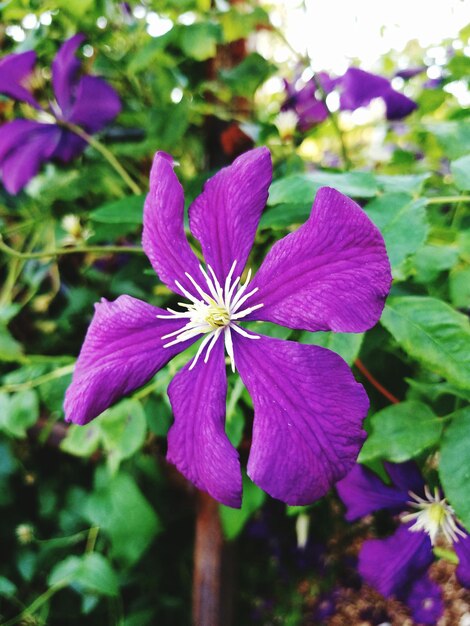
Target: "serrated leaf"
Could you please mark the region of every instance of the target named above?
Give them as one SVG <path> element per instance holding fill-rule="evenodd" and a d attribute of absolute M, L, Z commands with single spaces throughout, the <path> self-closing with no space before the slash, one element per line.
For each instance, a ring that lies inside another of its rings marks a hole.
<path fill-rule="evenodd" d="M 422 362 L 425 367 L 435 372 L 461 388 L 470 388 L 470 361 L 468 357 L 470 350 L 470 329 L 468 319 L 463 315 L 457 312 L 444 302 L 431 297 L 409 296 L 389 298 L 382 315 L 381 322 L 405 351 L 412 357 Z"/>
<path fill-rule="evenodd" d="M 398 463 L 417 457 L 422 452 L 436 443 L 439 439 L 442 429 L 442 423 L 426 404 L 416 401 L 409 401 L 389 406 L 372 416 L 370 421 L 371 430 L 358 458 L 359 463 L 365 463 L 377 459 L 382 459 Z"/>
<path fill-rule="evenodd" d="M 468 496 L 468 486 L 470 482 L 470 409 L 467 407 L 452 414 L 452 420 L 449 426 L 445 430 L 440 450 L 439 473 L 445 495 L 454 509 L 456 514 L 469 532 L 470 530 L 470 500 Z"/>

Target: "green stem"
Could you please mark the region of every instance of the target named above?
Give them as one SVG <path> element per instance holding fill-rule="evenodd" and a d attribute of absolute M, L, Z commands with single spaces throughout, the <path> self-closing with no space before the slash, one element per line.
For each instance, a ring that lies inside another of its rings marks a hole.
<path fill-rule="evenodd" d="M 100 530 L 100 526 L 95 526 L 90 528 L 85 549 L 85 553 L 93 552 L 95 547 L 96 541 Z"/>
<path fill-rule="evenodd" d="M 0 392 L 16 392 L 36 387 L 47 382 L 60 378 L 72 372 L 75 366 L 75 362 L 57 369 L 31 380 L 22 383 L 8 384 L 0 386 Z"/>
<path fill-rule="evenodd" d="M 70 130 L 79 136 L 102 155 L 115 170 L 132 191 L 134 194 L 139 195 L 142 193 L 141 189 L 129 175 L 116 158 L 101 142 L 94 137 L 90 135 L 80 127 L 70 122 L 65 122 L 64 125 Z"/>
<path fill-rule="evenodd" d="M 5 243 L 0 234 L 0 250 L 12 257 L 20 259 L 36 259 L 61 256 L 70 254 L 87 253 L 99 254 L 106 255 L 112 253 L 143 254 L 143 249 L 138 246 L 88 246 L 84 245 L 80 246 L 63 248 L 57 248 L 53 250 L 38 252 L 30 252 L 24 253 L 16 251 Z"/>
<path fill-rule="evenodd" d="M 13 626 L 19 622 L 32 615 L 56 593 L 68 585 L 68 581 L 66 580 L 52 586 L 42 594 L 39 596 L 27 607 L 19 614 L 6 622 L 3 622 L 0 626 Z"/>
<path fill-rule="evenodd" d="M 430 198 L 426 198 L 426 204 L 440 204 L 453 203 L 466 202 L 470 202 L 470 195 L 463 195 L 459 196 L 437 196 Z"/>

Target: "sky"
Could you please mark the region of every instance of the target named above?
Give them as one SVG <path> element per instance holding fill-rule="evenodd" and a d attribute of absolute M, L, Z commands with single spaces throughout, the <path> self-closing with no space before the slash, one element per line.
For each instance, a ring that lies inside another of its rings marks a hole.
<path fill-rule="evenodd" d="M 349 64 L 349 59 L 358 58 L 364 68 L 372 68 L 378 58 L 392 49 L 401 50 L 411 39 L 418 39 L 420 44 L 425 47 L 439 43 L 446 38 L 456 36 L 459 30 L 470 22 L 470 0 L 308 0 L 304 3 L 298 0 L 270 0 L 276 7 L 273 17 L 277 25 L 282 25 L 287 38 L 293 47 L 303 54 L 307 49 L 314 70 L 328 69 L 340 74 Z M 286 60 L 287 50 L 276 50 L 276 61 Z M 301 6 L 306 4 L 306 13 Z"/>

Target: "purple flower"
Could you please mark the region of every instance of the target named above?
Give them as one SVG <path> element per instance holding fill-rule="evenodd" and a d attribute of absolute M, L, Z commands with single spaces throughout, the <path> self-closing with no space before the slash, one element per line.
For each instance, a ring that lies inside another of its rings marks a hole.
<path fill-rule="evenodd" d="M 324 348 L 271 338 L 247 329 L 240 323 L 260 320 L 312 331 L 362 332 L 374 325 L 380 316 L 391 281 L 390 268 L 382 236 L 358 205 L 334 189 L 322 188 L 317 193 L 310 218 L 301 228 L 275 243 L 250 283 L 251 270 L 243 281 L 242 275 L 268 195 L 272 174 L 270 152 L 264 147 L 246 152 L 209 180 L 188 211 L 191 234 L 200 242 L 205 262 L 204 269 L 188 244 L 183 228 L 184 196 L 169 154 L 156 153 L 150 177 L 150 189 L 144 208 L 143 248 L 160 279 L 185 302 L 178 303 L 180 310 L 164 310 L 128 296 L 98 303 L 65 398 L 66 420 L 84 425 L 121 397 L 144 384 L 173 357 L 202 338 L 196 353 L 171 382 L 168 392 L 175 419 L 168 436 L 168 458 L 194 484 L 229 506 L 240 507 L 242 483 L 238 454 L 224 432 L 227 385 L 224 345 L 233 372 L 237 369 L 254 403 L 254 421 L 248 471 L 252 480 L 272 496 L 292 504 L 306 504 L 324 495 L 333 483 L 345 475 L 352 466 L 365 436 L 361 424 L 369 405 L 363 388 L 355 381 L 346 363 L 336 354 Z"/>
<path fill-rule="evenodd" d="M 412 67 L 399 70 L 394 75 L 401 78 L 405 80 L 409 80 L 422 73 L 426 71 L 426 66 L 420 66 L 416 67 Z"/>
<path fill-rule="evenodd" d="M 386 108 L 386 116 L 388 120 L 395 120 L 402 119 L 418 107 L 414 101 L 392 88 L 390 81 L 380 76 L 365 71 L 351 66 L 340 79 L 338 83 L 341 91 L 340 100 L 340 106 L 341 110 L 349 110 L 353 111 L 360 107 L 366 106 L 375 98 L 380 98 L 384 101 Z"/>
<path fill-rule="evenodd" d="M 121 104 L 116 91 L 100 78 L 92 76 L 80 76 L 80 63 L 74 54 L 83 42 L 86 36 L 77 34 L 62 45 L 52 64 L 52 81 L 55 99 L 47 112 L 51 118 L 51 123 L 42 122 L 26 119 L 17 119 L 0 127 L 0 167 L 5 187 L 9 193 L 16 194 L 36 175 L 43 162 L 56 159 L 62 162 L 68 162 L 82 153 L 86 145 L 84 140 L 64 125 L 69 122 L 81 127 L 90 134 L 98 132 L 120 112 Z M 26 101 L 37 109 L 42 109 L 34 98 L 22 85 L 23 79 L 31 70 L 36 58 L 34 51 L 6 56 L 0 63 L 0 91 L 16 99 Z"/>
<path fill-rule="evenodd" d="M 419 621 L 426 624 L 435 624 L 435 614 L 442 612 L 442 601 L 434 583 L 427 578 L 427 570 L 434 559 L 432 548 L 438 536 L 442 536 L 448 543 L 452 544 L 459 558 L 456 574 L 462 585 L 470 587 L 470 536 L 462 530 L 456 520 L 452 509 L 436 488 L 433 494 L 424 483 L 415 463 L 409 462 L 400 464 L 385 463 L 385 467 L 392 481 L 392 485 L 386 485 L 374 473 L 360 465 L 355 465 L 349 474 L 337 484 L 337 490 L 347 509 L 346 519 L 352 521 L 376 511 L 384 509 L 401 514 L 401 523 L 394 534 L 384 539 L 365 540 L 359 555 L 359 572 L 365 581 L 385 596 L 395 595 L 407 603 L 415 613 L 420 615 Z M 424 620 L 428 613 L 430 622 Z"/>
<path fill-rule="evenodd" d="M 328 116 L 328 110 L 323 102 L 316 97 L 316 87 L 315 83 L 312 79 L 299 89 L 295 88 L 296 80 L 291 83 L 285 80 L 284 83 L 287 97 L 281 108 L 282 111 L 293 111 L 297 117 L 297 127 L 301 132 L 305 132 L 314 126 L 324 121 Z"/>

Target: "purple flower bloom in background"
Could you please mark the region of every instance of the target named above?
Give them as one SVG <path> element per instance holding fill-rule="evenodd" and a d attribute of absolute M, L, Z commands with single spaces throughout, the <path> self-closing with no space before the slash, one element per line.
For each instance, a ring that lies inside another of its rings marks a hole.
<path fill-rule="evenodd" d="M 339 82 L 341 92 L 340 99 L 340 106 L 341 110 L 349 110 L 353 111 L 360 107 L 366 106 L 375 98 L 380 98 L 384 101 L 386 108 L 386 116 L 388 120 L 395 120 L 402 119 L 418 107 L 414 101 L 392 88 L 390 81 L 382 77 L 351 66 L 341 78 Z"/>
<path fill-rule="evenodd" d="M 5 187 L 10 194 L 17 194 L 37 173 L 42 163 L 46 161 L 56 159 L 62 162 L 68 162 L 82 153 L 86 146 L 86 142 L 63 124 L 68 122 L 78 125 L 90 134 L 96 133 L 118 115 L 121 109 L 120 99 L 116 91 L 103 80 L 93 76 L 80 76 L 80 63 L 75 56 L 77 50 L 86 37 L 82 34 L 77 34 L 62 45 L 52 64 L 52 81 L 55 99 L 47 112 L 51 117 L 51 123 L 19 118 L 0 127 L 0 168 Z M 4 58 L 0 63 L 0 92 L 19 100 L 26 101 L 37 109 L 42 109 L 34 98 L 22 85 L 24 78 L 31 70 L 36 58 L 34 51 L 20 54 L 12 54 Z"/>
<path fill-rule="evenodd" d="M 394 513 L 401 513 L 401 524 L 393 535 L 384 539 L 365 540 L 359 555 L 359 572 L 365 581 L 385 596 L 395 595 L 413 609 L 416 620 L 426 624 L 435 624 L 436 616 L 442 614 L 443 606 L 439 588 L 427 576 L 427 571 L 434 558 L 432 547 L 440 535 L 453 546 L 459 558 L 459 564 L 456 571 L 457 578 L 463 586 L 470 586 L 470 536 L 458 525 L 452 509 L 436 488 L 434 495 L 424 483 L 416 465 L 410 462 L 400 464 L 384 463 L 392 482 L 388 486 L 373 472 L 358 464 L 354 466 L 350 473 L 337 484 L 337 490 L 347 508 L 346 519 L 350 522 L 376 511 L 386 509 Z"/>
<path fill-rule="evenodd" d="M 282 111 L 293 111 L 297 117 L 297 127 L 301 132 L 305 132 L 314 126 L 324 121 L 328 116 L 328 110 L 323 102 L 316 97 L 316 85 L 312 79 L 299 89 L 295 88 L 296 81 L 291 82 L 284 80 L 285 89 L 287 97 L 281 108 Z"/>
<path fill-rule="evenodd" d="M 175 419 L 168 436 L 168 458 L 194 484 L 228 506 L 240 507 L 242 484 L 238 454 L 225 434 L 227 380 L 224 346 L 233 372 L 237 369 L 254 403 L 254 421 L 248 471 L 252 480 L 272 496 L 292 504 L 306 504 L 324 495 L 353 465 L 364 438 L 361 425 L 369 404 L 363 387 L 355 381 L 347 364 L 336 354 L 324 348 L 271 338 L 247 329 L 239 323 L 260 320 L 311 331 L 362 332 L 377 323 L 392 280 L 382 235 L 356 203 L 332 188 L 319 189 L 310 217 L 302 227 L 275 243 L 250 283 L 251 270 L 243 281 L 242 277 L 273 176 L 270 152 L 264 147 L 246 152 L 206 182 L 202 193 L 189 208 L 190 233 L 200 242 L 205 261 L 204 269 L 190 247 L 184 231 L 184 192 L 173 170 L 173 159 L 165 153 L 156 153 L 150 177 L 150 189 L 144 208 L 143 248 L 161 281 L 186 301 L 178 303 L 180 310 L 163 310 L 126 295 L 97 305 L 65 399 L 66 420 L 84 425 L 121 397 L 144 384 L 173 357 L 202 338 L 196 353 L 171 382 L 168 392 Z"/>
<path fill-rule="evenodd" d="M 420 74 L 421 74 L 427 70 L 427 66 L 421 66 L 417 67 L 413 67 L 399 70 L 395 73 L 395 77 L 399 77 L 405 80 L 409 80 Z"/>

